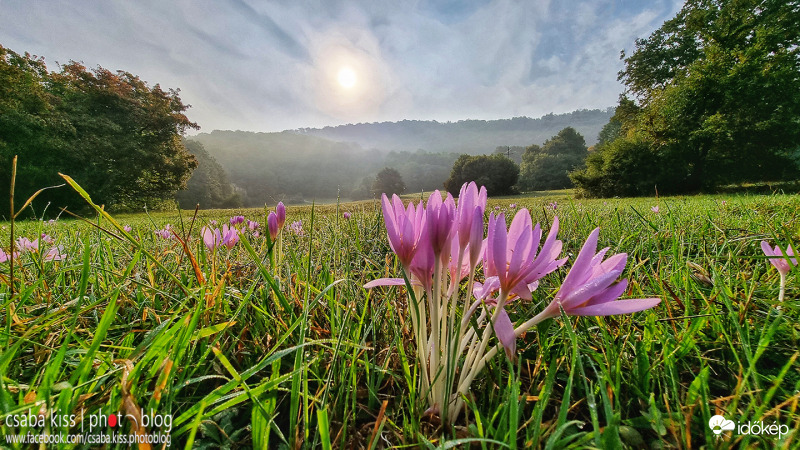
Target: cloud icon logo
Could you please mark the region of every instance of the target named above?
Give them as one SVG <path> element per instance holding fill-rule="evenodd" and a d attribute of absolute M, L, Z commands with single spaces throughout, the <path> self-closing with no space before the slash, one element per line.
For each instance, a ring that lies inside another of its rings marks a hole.
<path fill-rule="evenodd" d="M 712 431 L 715 435 L 720 435 L 724 431 L 729 431 L 735 429 L 735 424 L 732 420 L 728 420 L 720 415 L 716 415 L 711 417 L 709 421 L 709 426 Z"/>

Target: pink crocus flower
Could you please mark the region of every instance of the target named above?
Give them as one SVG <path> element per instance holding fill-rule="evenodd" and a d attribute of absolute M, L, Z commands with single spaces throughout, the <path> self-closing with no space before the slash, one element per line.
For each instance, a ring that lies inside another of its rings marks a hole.
<path fill-rule="evenodd" d="M 267 219 L 268 230 L 270 238 L 274 241 L 277 237 L 280 229 L 278 225 L 278 218 L 275 212 L 271 211 L 268 216 Z"/>
<path fill-rule="evenodd" d="M 457 217 L 456 216 L 458 239 L 459 243 L 462 248 L 470 247 L 470 262 L 473 267 L 477 264 L 481 247 L 481 242 L 483 238 L 483 217 L 487 201 L 487 193 L 486 188 L 482 186 L 479 191 L 475 182 L 463 185 L 459 194 L 458 202 Z"/>
<path fill-rule="evenodd" d="M 244 216 L 238 215 L 234 216 L 229 219 L 229 223 L 232 225 L 238 225 L 242 223 L 244 223 L 245 219 Z"/>
<path fill-rule="evenodd" d="M 786 276 L 792 268 L 797 266 L 797 259 L 793 256 L 796 256 L 790 244 L 788 245 L 785 254 L 779 246 L 775 246 L 774 249 L 765 241 L 761 241 L 761 247 L 766 256 L 770 257 L 769 262 L 778 270 L 781 275 Z"/>
<path fill-rule="evenodd" d="M 444 202 L 441 199 L 441 193 L 436 189 L 429 197 L 425 210 L 426 214 L 426 227 L 435 256 L 442 256 L 445 250 L 450 250 L 450 241 L 453 239 L 455 230 L 454 225 L 456 214 L 456 207 L 452 196 L 449 192 Z"/>
<path fill-rule="evenodd" d="M 130 233 L 132 231 L 132 227 L 128 225 L 124 225 L 126 226 L 123 226 L 123 230 L 128 233 Z"/>
<path fill-rule="evenodd" d="M 250 231 L 255 231 L 259 227 L 259 223 L 255 221 L 247 220 L 247 226 Z"/>
<path fill-rule="evenodd" d="M 600 228 L 596 228 L 590 234 L 553 300 L 544 310 L 530 321 L 536 322 L 559 315 L 562 308 L 568 315 L 583 316 L 602 316 L 631 313 L 651 308 L 660 303 L 660 298 L 617 300 L 624 292 L 627 286 L 627 279 L 616 281 L 623 272 L 627 261 L 627 254 L 623 253 L 614 255 L 602 261 L 609 248 L 604 248 L 595 254 Z"/>
<path fill-rule="evenodd" d="M 416 251 L 425 225 L 425 209 L 420 205 L 416 208 L 412 201 L 405 209 L 402 202 L 397 195 L 393 195 L 391 202 L 384 193 L 382 199 L 383 214 L 390 246 L 404 267 L 409 267 Z"/>
<path fill-rule="evenodd" d="M 553 210 L 555 211 L 556 210 L 558 206 L 557 202 L 553 201 L 555 202 L 549 202 L 548 206 Z"/>
<path fill-rule="evenodd" d="M 227 249 L 232 249 L 239 240 L 238 230 L 234 226 L 223 225 L 221 233 L 222 237 L 222 244 L 229 248 Z"/>
<path fill-rule="evenodd" d="M 796 256 L 790 244 L 788 245 L 785 254 L 779 246 L 777 246 L 773 249 L 766 241 L 762 241 L 761 244 L 762 251 L 769 257 L 769 261 L 778 271 L 780 275 L 780 281 L 779 302 L 783 301 L 785 293 L 786 278 L 791 269 L 798 265 Z"/>
<path fill-rule="evenodd" d="M 167 224 L 163 229 L 154 231 L 154 233 L 158 236 L 163 239 L 169 239 L 171 236 L 171 225 Z"/>
<path fill-rule="evenodd" d="M 1 247 L 0 250 L 0 263 L 8 262 L 11 258 L 12 260 L 12 255 L 8 253 L 6 253 Z M 19 252 L 13 252 L 13 259 L 15 259 L 19 258 Z"/>
<path fill-rule="evenodd" d="M 509 229 L 506 231 L 505 218 L 502 213 L 495 217 L 493 213 L 490 215 L 486 243 L 486 251 L 484 255 L 484 269 L 487 277 L 498 276 L 500 290 L 508 294 L 515 294 L 526 299 L 532 299 L 527 286 L 555 270 L 566 262 L 566 258 L 559 260 L 555 259 L 561 253 L 562 241 L 555 239 L 559 226 L 558 217 L 554 218 L 553 225 L 540 251 L 537 256 L 538 247 L 541 240 L 542 232 L 539 223 L 533 228 L 530 213 L 526 208 L 522 208 L 516 214 Z"/>
<path fill-rule="evenodd" d="M 52 237 L 45 233 L 42 233 L 41 236 L 41 241 L 47 244 L 52 244 L 54 243 L 54 239 Z"/>
<path fill-rule="evenodd" d="M 303 236 L 304 234 L 302 221 L 300 220 L 293 222 L 289 227 L 289 229 L 294 233 L 299 236 Z"/>
<path fill-rule="evenodd" d="M 651 207 L 651 211 L 654 213 L 659 213 L 660 211 L 660 209 L 658 205 Z"/>
<path fill-rule="evenodd" d="M 208 249 L 212 251 L 223 241 L 218 228 L 203 227 L 201 230 L 201 234 L 204 243 Z"/>
<path fill-rule="evenodd" d="M 349 220 L 351 217 L 351 213 L 349 212 L 345 212 L 343 213 L 343 217 L 345 220 Z"/>
<path fill-rule="evenodd" d="M 276 206 L 276 212 L 277 218 L 278 228 L 281 229 L 283 228 L 286 220 L 286 210 L 285 206 L 283 202 L 279 202 Z"/>
<path fill-rule="evenodd" d="M 18 248 L 23 251 L 37 252 L 39 247 L 39 239 L 34 240 L 32 241 L 25 237 L 19 237 L 16 242 Z"/>
<path fill-rule="evenodd" d="M 43 257 L 44 261 L 60 261 L 66 259 L 67 255 L 63 253 L 63 248 L 60 246 L 55 246 L 50 248 L 47 253 Z"/>

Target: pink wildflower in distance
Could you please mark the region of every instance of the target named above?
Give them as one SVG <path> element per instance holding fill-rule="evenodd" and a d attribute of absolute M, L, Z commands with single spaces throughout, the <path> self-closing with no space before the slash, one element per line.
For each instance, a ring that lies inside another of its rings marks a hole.
<path fill-rule="evenodd" d="M 548 206 L 553 210 L 556 211 L 558 206 L 557 202 L 553 201 L 554 202 L 549 202 Z"/>
<path fill-rule="evenodd" d="M 45 233 L 42 233 L 41 236 L 41 242 L 43 242 L 47 244 L 52 244 L 54 243 L 54 239 L 50 236 Z"/>
<path fill-rule="evenodd" d="M 351 213 L 349 212 L 345 212 L 343 213 L 343 217 L 345 220 L 349 220 L 351 217 Z"/>
<path fill-rule="evenodd" d="M 232 225 L 238 225 L 244 223 L 245 219 L 244 216 L 238 215 L 230 218 L 229 223 Z"/>
<path fill-rule="evenodd" d="M 39 247 L 39 239 L 32 241 L 25 237 L 19 237 L 16 242 L 19 249 L 23 251 L 33 252 L 37 252 Z"/>
<path fill-rule="evenodd" d="M 208 249 L 212 251 L 219 246 L 222 241 L 222 239 L 218 228 L 203 227 L 201 230 L 201 235 L 204 243 Z"/>
<path fill-rule="evenodd" d="M 163 229 L 154 231 L 154 233 L 158 236 L 163 239 L 170 239 L 171 235 L 171 225 L 167 224 Z"/>
<path fill-rule="evenodd" d="M 660 209 L 658 205 L 651 207 L 651 211 L 654 213 L 659 213 L 660 211 Z"/>
<path fill-rule="evenodd" d="M 234 226 L 223 225 L 221 233 L 222 237 L 222 244 L 229 248 L 227 249 L 232 249 L 239 240 L 238 230 Z"/>
<path fill-rule="evenodd" d="M 254 221 L 248 220 L 247 221 L 247 226 L 250 231 L 255 231 L 258 229 L 259 225 L 259 223 Z"/>
<path fill-rule="evenodd" d="M 780 275 L 780 281 L 779 302 L 782 302 L 784 298 L 787 275 L 792 269 L 798 265 L 797 259 L 795 253 L 790 245 L 787 245 L 785 254 L 779 246 L 772 248 L 766 241 L 762 241 L 761 244 L 762 251 L 769 257 L 769 261 L 778 271 Z"/>
<path fill-rule="evenodd" d="M 63 249 L 60 245 L 49 249 L 47 253 L 43 256 L 44 261 L 60 261 L 66 259 L 67 255 L 63 253 Z"/>
<path fill-rule="evenodd" d="M 123 230 L 128 233 L 130 233 L 132 231 L 132 227 L 128 225 L 124 225 L 126 226 L 123 226 Z"/>
<path fill-rule="evenodd" d="M 0 263 L 3 263 L 9 261 L 12 257 L 11 255 L 7 253 L 2 249 L 0 247 Z M 19 252 L 13 252 L 13 260 L 19 258 Z"/>
<path fill-rule="evenodd" d="M 301 220 L 297 220 L 299 221 L 292 222 L 290 226 L 289 227 L 290 231 L 299 236 L 304 236 L 303 225 Z"/>

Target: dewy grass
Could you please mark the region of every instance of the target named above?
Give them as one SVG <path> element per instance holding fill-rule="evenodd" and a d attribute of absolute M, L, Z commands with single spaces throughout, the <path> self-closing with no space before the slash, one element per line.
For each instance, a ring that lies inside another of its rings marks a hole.
<path fill-rule="evenodd" d="M 412 315 L 415 284 L 366 290 L 361 286 L 379 278 L 402 277 L 404 269 L 387 242 L 380 202 L 367 202 L 313 207 L 293 207 L 287 208 L 286 223 L 302 221 L 302 235 L 281 229 L 283 257 L 272 259 L 278 247 L 269 241 L 268 216 L 273 209 L 199 211 L 192 227 L 190 214 L 158 213 L 88 218 L 94 225 L 62 216 L 56 222 L 17 220 L 11 237 L 10 223 L 0 224 L 0 241 L 9 256 L 11 239 L 52 237 L 66 259 L 46 261 L 41 253 L 21 252 L 14 261 L 15 291 L 10 290 L 9 262 L 0 262 L 0 432 L 1 446 L 28 448 L 5 440 L 9 435 L 68 435 L 88 433 L 90 417 L 120 413 L 122 422 L 91 432 L 108 435 L 113 432 L 169 435 L 171 447 L 338 448 L 452 448 L 469 445 L 484 448 L 644 447 L 795 448 L 800 438 L 800 345 L 798 269 L 787 271 L 783 302 L 778 302 L 782 278 L 759 247 L 762 240 L 785 249 L 800 239 L 800 198 L 785 195 L 676 197 L 655 199 L 572 200 L 562 195 L 488 199 L 483 217 L 514 216 L 524 207 L 546 230 L 558 215 L 564 265 L 542 278 L 529 299 L 516 299 L 504 308 L 514 329 L 546 310 L 556 298 L 586 239 L 599 226 L 598 248 L 610 247 L 606 255 L 627 253 L 627 264 L 617 279 L 628 279 L 622 298 L 661 298 L 659 306 L 633 314 L 599 317 L 553 316 L 517 336 L 513 363 L 491 335 L 486 350 L 497 352 L 472 379 L 459 416 L 443 427 L 418 383 L 422 373 Z M 235 216 L 243 216 L 238 243 L 209 250 L 202 238 L 201 227 L 220 228 Z M 707 425 L 716 414 L 740 424 L 786 425 L 783 436 L 726 431 L 718 436 Z M 137 428 L 127 415 L 171 417 L 171 423 Z M 487 313 L 482 326 L 470 319 L 464 334 L 486 331 L 495 308 L 484 301 Z M 457 311 L 461 311 L 469 295 L 469 274 L 458 289 Z M 54 414 L 77 415 L 76 423 L 49 423 Z M 12 422 L 24 415 L 46 418 L 44 425 Z M 156 236 L 168 223 L 181 240 Z M 472 283 L 484 286 L 488 279 L 479 268 Z M 203 276 L 199 278 L 182 242 L 186 244 Z M 250 230 L 245 220 L 259 222 L 258 230 Z M 462 364 L 449 376 L 458 381 Z"/>

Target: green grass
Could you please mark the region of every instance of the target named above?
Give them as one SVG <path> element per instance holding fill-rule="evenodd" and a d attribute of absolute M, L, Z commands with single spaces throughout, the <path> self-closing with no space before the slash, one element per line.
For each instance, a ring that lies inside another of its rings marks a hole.
<path fill-rule="evenodd" d="M 208 252 L 199 237 L 199 228 L 213 219 L 223 223 L 236 213 L 265 224 L 264 209 L 200 211 L 193 224 L 192 211 L 114 216 L 120 224 L 133 226 L 133 240 L 115 237 L 88 223 L 63 217 L 55 223 L 18 221 L 16 235 L 32 238 L 47 232 L 69 257 L 65 261 L 47 262 L 24 253 L 16 267 L 16 294 L 10 298 L 8 263 L 1 264 L 0 409 L 3 415 L 50 411 L 87 416 L 108 411 L 172 414 L 171 446 L 210 448 L 402 448 L 471 446 L 480 448 L 604 448 L 795 448 L 800 441 L 799 270 L 789 273 L 785 303 L 777 310 L 778 276 L 759 249 L 761 239 L 800 248 L 800 198 L 785 195 L 713 196 L 599 200 L 573 200 L 567 193 L 490 199 L 488 209 L 510 213 L 523 206 L 547 229 L 558 214 L 565 254 L 573 259 L 591 229 L 601 227 L 600 246 L 629 254 L 627 298 L 660 297 L 663 303 L 651 310 L 625 316 L 564 318 L 547 321 L 520 339 L 516 364 L 499 354 L 473 384 L 467 412 L 452 429 L 442 429 L 436 420 L 422 415 L 426 406 L 416 399 L 414 350 L 404 288 L 362 289 L 367 281 L 401 273 L 389 248 L 378 202 L 289 208 L 287 222 L 303 220 L 304 237 L 284 231 L 278 260 L 273 267 L 264 237 L 247 237 L 234 248 Z M 717 439 L 706 424 L 715 413 L 738 422 L 759 421 L 788 425 L 790 433 L 782 438 L 727 433 Z M 517 302 L 510 318 L 520 323 L 543 309 L 563 280 L 568 266 L 543 279 L 531 303 Z M 156 237 L 152 231 L 169 222 L 184 239 L 202 275 L 202 282 L 181 243 Z M 0 434 L 42 433 L 41 428 L 12 428 L 0 419 Z M 49 426 L 44 427 L 51 434 L 80 432 L 80 426 Z M 91 222 L 122 237 L 108 220 L 88 215 Z M 8 223 L 0 231 L 0 243 L 8 250 Z M 126 420 L 122 430 L 135 430 Z"/>

